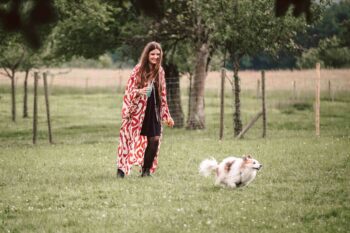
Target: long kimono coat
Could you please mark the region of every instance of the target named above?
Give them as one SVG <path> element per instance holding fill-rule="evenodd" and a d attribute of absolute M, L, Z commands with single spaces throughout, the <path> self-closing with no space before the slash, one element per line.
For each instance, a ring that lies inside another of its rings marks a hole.
<path fill-rule="evenodd" d="M 137 77 L 140 66 L 138 63 L 134 68 L 128 81 L 123 99 L 122 114 L 122 119 L 118 150 L 118 157 L 117 161 L 119 170 L 120 168 L 126 175 L 130 173 L 131 167 L 135 165 L 143 166 L 144 153 L 147 146 L 147 137 L 140 135 L 145 113 L 147 102 L 147 96 L 138 94 L 137 91 Z M 166 89 L 165 74 L 163 69 L 161 66 L 159 73 L 159 80 L 161 87 L 161 102 L 160 109 L 161 121 L 166 121 L 171 118 L 168 107 L 166 96 Z M 158 150 L 151 168 L 149 172 L 153 173 L 157 167 L 159 150 L 161 142 L 159 142 Z"/>

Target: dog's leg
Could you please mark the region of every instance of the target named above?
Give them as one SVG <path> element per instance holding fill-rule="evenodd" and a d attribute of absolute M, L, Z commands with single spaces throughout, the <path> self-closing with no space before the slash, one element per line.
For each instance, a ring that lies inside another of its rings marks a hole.
<path fill-rule="evenodd" d="M 215 182 L 215 186 L 219 186 L 221 184 L 221 180 L 220 177 L 216 177 Z"/>
<path fill-rule="evenodd" d="M 226 187 L 226 184 L 220 180 L 216 180 L 215 182 L 215 186 L 224 187 Z"/>
<path fill-rule="evenodd" d="M 234 188 L 233 189 L 237 187 L 236 183 L 228 183 L 228 185 L 226 185 L 230 188 Z"/>
<path fill-rule="evenodd" d="M 224 186 L 222 187 L 226 186 L 226 184 L 225 177 L 219 176 L 217 176 L 215 180 L 215 185 L 218 186 Z"/>

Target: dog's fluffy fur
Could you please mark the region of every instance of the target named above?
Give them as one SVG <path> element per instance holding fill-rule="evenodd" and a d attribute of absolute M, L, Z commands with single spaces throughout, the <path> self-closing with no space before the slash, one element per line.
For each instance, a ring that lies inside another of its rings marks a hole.
<path fill-rule="evenodd" d="M 210 175 L 213 170 L 216 174 L 215 176 L 215 185 L 224 185 L 232 188 L 241 187 L 245 186 L 252 182 L 256 176 L 257 172 L 262 166 L 258 161 L 254 159 L 249 155 L 241 158 L 234 157 L 230 157 L 226 158 L 219 164 L 214 158 L 205 160 L 201 162 L 199 169 L 200 174 L 206 177 Z"/>

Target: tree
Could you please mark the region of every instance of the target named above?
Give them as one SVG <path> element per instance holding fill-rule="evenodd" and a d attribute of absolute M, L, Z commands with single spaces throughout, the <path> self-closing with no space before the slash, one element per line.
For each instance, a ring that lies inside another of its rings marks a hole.
<path fill-rule="evenodd" d="M 2 40 L 0 46 L 0 55 L 1 53 L 0 60 L 0 72 L 11 80 L 11 105 L 12 121 L 15 122 L 16 120 L 16 82 L 15 84 L 16 78 L 16 73 L 19 69 L 22 61 L 25 54 L 25 48 L 21 40 L 20 36 L 14 34 L 10 34 L 4 35 L 3 33 Z"/>
<path fill-rule="evenodd" d="M 25 46 L 24 49 L 24 53 L 23 58 L 20 64 L 19 70 L 24 71 L 25 75 L 24 77 L 23 94 L 23 118 L 25 118 L 29 117 L 28 112 L 28 80 L 29 74 L 32 69 L 41 67 L 44 63 L 45 58 L 44 54 L 41 49 L 36 50 L 36 51 L 29 47 Z"/>
<path fill-rule="evenodd" d="M 23 117 L 28 117 L 27 104 L 27 83 L 29 71 L 33 68 L 40 66 L 43 62 L 42 53 L 47 44 L 47 39 L 55 25 L 56 19 L 56 12 L 54 8 L 53 1 L 37 0 L 39 1 L 26 0 L 22 1 L 15 0 L 11 1 L 7 1 L 0 5 L 0 18 L 2 22 L 0 30 L 0 55 L 0 66 L 7 77 L 11 78 L 12 120 L 16 121 L 16 86 L 15 79 L 17 71 L 25 71 L 24 90 Z"/>
<path fill-rule="evenodd" d="M 298 61 L 298 66 L 301 68 L 313 68 L 316 62 L 320 62 L 322 66 L 326 67 L 335 68 L 339 68 L 350 67 L 350 51 L 349 47 L 342 46 L 339 38 L 335 36 L 324 39 L 320 41 L 318 48 L 312 48 L 306 51 Z"/>
<path fill-rule="evenodd" d="M 302 38 L 303 45 L 305 49 L 297 64 L 301 68 L 309 68 L 314 67 L 314 62 L 316 61 L 321 62 L 321 64 L 327 67 L 332 67 L 336 68 L 343 67 L 350 67 L 349 61 L 350 33 L 350 1 L 339 1 L 341 2 L 333 3 L 329 8 L 325 8 L 321 18 L 315 25 L 308 30 L 307 35 L 309 39 Z"/>
<path fill-rule="evenodd" d="M 28 80 L 29 72 L 34 68 L 38 68 L 45 64 L 44 60 L 48 62 L 46 54 L 43 48 L 34 51 L 31 47 L 27 46 L 24 40 L 20 34 L 16 33 L 6 34 L 6 35 L 2 37 L 2 42 L 0 45 L 0 54 L 3 54 L 0 58 L 0 68 L 2 68 L 2 73 L 6 76 L 10 78 L 11 82 L 11 103 L 12 120 L 16 122 L 16 76 L 17 72 L 21 71 L 25 71 L 24 86 L 23 109 L 23 116 L 24 118 L 28 117 L 28 103 L 27 99 L 28 85 Z"/>
<path fill-rule="evenodd" d="M 190 97 L 190 102 L 189 117 L 187 121 L 187 129 L 203 129 L 205 126 L 205 113 L 204 109 L 205 81 L 210 60 L 218 45 L 223 43 L 225 48 L 230 49 L 231 60 L 235 60 L 236 94 L 238 93 L 236 106 L 239 108 L 239 85 L 238 81 L 239 59 L 237 59 L 245 54 L 255 53 L 258 49 L 243 52 L 242 54 L 238 51 L 233 52 L 235 49 L 233 45 L 242 46 L 234 41 L 235 37 L 239 36 L 241 29 L 248 26 L 256 26 L 251 24 L 260 24 L 259 19 L 254 18 L 255 7 L 258 7 L 258 14 L 262 15 L 261 18 L 268 16 L 273 22 L 283 22 L 285 19 L 276 19 L 275 15 L 274 6 L 271 1 L 263 1 L 263 4 L 256 1 L 219 1 L 205 0 L 201 1 L 197 0 L 187 1 L 180 0 L 178 1 L 166 1 L 164 5 L 165 11 L 164 17 L 158 24 L 158 32 L 161 38 L 169 38 L 179 42 L 191 44 L 194 49 L 194 74 L 193 93 Z M 312 16 L 309 11 L 310 1 L 305 4 L 301 4 L 290 1 L 286 4 L 277 4 L 275 8 L 283 7 L 287 10 L 290 4 L 294 5 L 294 15 L 297 16 L 304 12 L 308 18 Z M 274 50 L 270 43 L 275 41 L 270 40 L 264 43 L 259 48 L 265 46 L 269 49 Z M 245 32 L 250 38 L 255 36 L 250 28 L 245 28 Z M 254 43 L 259 40 L 257 39 L 252 43 L 245 43 L 246 51 Z M 237 121 L 236 125 L 240 125 L 240 114 L 237 109 Z M 271 24 L 267 23 L 261 27 L 268 31 Z M 268 33 L 264 32 L 258 32 L 262 35 L 258 38 L 268 40 L 263 37 Z M 278 15 L 283 15 L 288 12 L 281 10 Z M 273 36 L 278 35 L 279 31 L 275 29 Z M 242 36 L 239 42 L 246 42 Z M 277 29 L 283 29 L 283 25 Z M 242 7 L 238 9 L 239 3 Z M 248 20 L 248 22 L 241 22 L 244 20 Z M 294 34 L 292 31 L 289 36 Z M 265 5 L 265 9 L 261 8 Z M 228 32 L 225 30 L 230 28 Z"/>
<path fill-rule="evenodd" d="M 27 44 L 30 48 L 38 49 L 41 47 L 42 39 L 41 33 L 43 25 L 48 25 L 48 24 L 56 22 L 57 17 L 53 2 L 53 0 L 9 0 L 7 1 L 1 1 L 0 6 L 0 24 L 3 29 L 3 33 L 15 33 L 19 36 L 23 38 L 23 42 Z"/>
<path fill-rule="evenodd" d="M 350 21 L 350 0 L 345 0 L 337 2 L 333 2 L 329 7 L 322 9 L 319 20 L 311 27 L 309 29 L 307 33 L 308 40 L 307 41 L 307 48 L 313 47 L 317 47 L 319 45 L 320 41 L 326 38 L 330 38 L 336 35 L 340 39 L 341 43 L 345 45 L 350 41 L 349 36 L 350 31 L 348 25 Z"/>
<path fill-rule="evenodd" d="M 194 0 L 191 5 L 192 11 L 191 17 L 193 25 L 192 32 L 192 39 L 194 43 L 195 53 L 195 63 L 193 81 L 193 87 L 190 99 L 189 119 L 187 121 L 187 129 L 205 129 L 205 104 L 204 100 L 205 92 L 205 80 L 207 75 L 209 60 L 210 62 L 210 55 L 212 52 L 212 46 L 210 38 L 210 34 L 212 30 L 212 27 L 206 23 L 205 13 L 207 5 L 203 4 L 203 1 Z"/>
<path fill-rule="evenodd" d="M 59 20 L 56 27 L 53 31 L 53 52 L 56 57 L 61 57 L 67 60 L 71 59 L 74 56 L 82 56 L 86 58 L 95 58 L 109 50 L 111 50 L 117 47 L 119 40 L 118 41 L 120 21 L 116 19 L 121 19 L 122 9 L 112 5 L 110 5 L 102 1 L 89 0 L 83 1 L 75 1 L 57 0 L 56 4 Z"/>
<path fill-rule="evenodd" d="M 234 135 L 236 136 L 242 131 L 240 91 L 240 83 L 239 78 L 240 62 L 244 55 L 253 55 L 262 52 L 270 54 L 276 54 L 282 48 L 286 48 L 290 49 L 297 48 L 294 37 L 298 31 L 305 30 L 306 26 L 306 21 L 302 18 L 295 18 L 288 14 L 280 19 L 275 17 L 273 2 L 267 0 L 255 1 L 228 1 L 221 1 L 210 4 L 213 9 L 212 13 L 215 13 L 216 17 L 213 14 L 208 17 L 212 23 L 216 25 L 216 30 L 213 37 L 216 42 L 222 48 L 228 52 L 230 61 L 233 65 L 234 74 L 232 84 L 232 89 L 234 97 L 234 113 L 233 117 Z"/>

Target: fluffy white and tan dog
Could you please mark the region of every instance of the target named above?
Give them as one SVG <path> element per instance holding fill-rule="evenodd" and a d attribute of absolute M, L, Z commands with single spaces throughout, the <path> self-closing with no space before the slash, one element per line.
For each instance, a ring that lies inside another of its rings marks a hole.
<path fill-rule="evenodd" d="M 213 170 L 216 174 L 215 185 L 224 185 L 233 188 L 242 187 L 247 185 L 255 179 L 257 172 L 262 166 L 258 161 L 254 159 L 249 155 L 240 158 L 234 157 L 230 157 L 226 158 L 219 164 L 214 158 L 205 160 L 201 162 L 199 169 L 200 174 L 206 177 L 210 175 Z"/>

